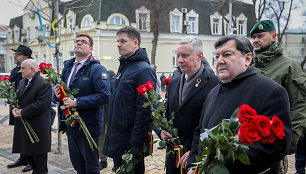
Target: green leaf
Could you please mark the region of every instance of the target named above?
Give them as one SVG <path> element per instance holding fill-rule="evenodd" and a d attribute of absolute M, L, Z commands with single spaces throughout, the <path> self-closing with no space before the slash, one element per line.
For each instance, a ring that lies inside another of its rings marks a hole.
<path fill-rule="evenodd" d="M 159 144 L 160 148 L 165 149 L 166 148 L 166 144 L 165 141 L 159 141 Z"/>
<path fill-rule="evenodd" d="M 78 88 L 74 88 L 73 90 L 72 88 L 71 94 L 75 95 L 76 94 L 80 91 L 79 90 Z"/>
<path fill-rule="evenodd" d="M 218 163 L 212 171 L 213 174 L 230 174 L 227 168 L 222 164 Z"/>
<path fill-rule="evenodd" d="M 133 169 L 134 168 L 132 163 L 128 163 L 126 168 L 126 172 L 129 173 L 131 173 Z"/>
<path fill-rule="evenodd" d="M 248 156 L 247 153 L 239 153 L 238 159 L 244 164 L 249 165 L 250 165 L 250 161 Z"/>
<path fill-rule="evenodd" d="M 219 148 L 217 148 L 216 151 L 217 159 L 222 162 L 224 161 L 224 157 Z"/>

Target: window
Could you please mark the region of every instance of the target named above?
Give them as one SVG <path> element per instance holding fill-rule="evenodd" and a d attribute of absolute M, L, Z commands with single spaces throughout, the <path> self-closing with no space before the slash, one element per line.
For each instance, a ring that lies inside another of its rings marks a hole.
<path fill-rule="evenodd" d="M 136 14 L 136 25 L 140 31 L 145 31 L 150 32 L 150 10 L 146 9 L 146 7 L 145 6 L 141 6 L 140 8 L 135 10 Z"/>
<path fill-rule="evenodd" d="M 35 55 L 34 57 L 36 62 L 39 62 L 38 57 L 38 55 Z"/>
<path fill-rule="evenodd" d="M 173 67 L 177 67 L 178 65 L 178 60 L 177 56 L 176 51 L 172 51 L 172 63 Z"/>
<path fill-rule="evenodd" d="M 237 30 L 237 34 L 247 36 L 247 17 L 245 15 L 241 14 L 237 17 L 236 26 Z"/>
<path fill-rule="evenodd" d="M 83 18 L 81 24 L 82 22 L 82 27 L 88 27 L 92 26 L 93 19 L 91 15 L 85 15 Z"/>
<path fill-rule="evenodd" d="M 73 32 L 74 28 L 74 20 L 73 16 L 69 16 L 68 20 L 69 18 L 69 24 L 68 29 L 70 33 Z"/>
<path fill-rule="evenodd" d="M 191 11 L 186 14 L 186 15 L 188 22 L 187 33 L 193 33 L 198 34 L 198 25 L 199 15 L 192 9 Z"/>
<path fill-rule="evenodd" d="M 147 29 L 147 14 L 145 13 L 140 13 L 139 16 L 139 30 L 142 30 L 140 31 L 145 30 Z"/>
<path fill-rule="evenodd" d="M 194 17 L 189 17 L 189 28 L 188 33 L 195 33 L 195 22 L 196 18 Z"/>
<path fill-rule="evenodd" d="M 16 43 L 19 42 L 19 31 L 17 29 L 15 32 L 15 38 L 14 36 L 15 40 Z"/>
<path fill-rule="evenodd" d="M 9 62 L 9 69 L 12 70 L 13 68 L 13 66 L 14 62 L 12 57 L 10 57 Z"/>
<path fill-rule="evenodd" d="M 37 40 L 39 33 L 39 32 L 38 29 L 39 31 L 38 27 L 35 27 L 35 37 Z"/>
<path fill-rule="evenodd" d="M 30 39 L 30 29 L 31 28 L 27 27 L 26 34 L 27 41 L 31 40 Z"/>
<path fill-rule="evenodd" d="M 56 60 L 55 53 L 52 53 L 52 58 L 53 56 L 52 61 L 52 67 L 54 68 L 58 67 L 57 66 Z M 63 68 L 63 59 L 61 51 L 59 54 L 59 68 Z"/>
<path fill-rule="evenodd" d="M 212 58 L 212 65 L 215 69 L 216 65 L 216 60 L 217 62 L 216 57 L 216 52 L 213 52 L 212 55 L 213 55 Z"/>
<path fill-rule="evenodd" d="M 74 52 L 70 52 L 69 54 L 69 58 L 72 59 L 75 57 L 74 54 Z"/>
<path fill-rule="evenodd" d="M 222 16 L 218 14 L 220 13 L 216 12 L 214 14 L 210 16 L 211 32 L 212 35 L 222 35 Z"/>
<path fill-rule="evenodd" d="M 180 16 L 173 15 L 172 20 L 172 31 L 175 32 L 180 32 L 180 24 L 179 26 L 180 22 Z"/>
<path fill-rule="evenodd" d="M 46 54 L 43 54 L 43 57 L 42 62 L 46 62 L 45 63 L 47 62 L 47 58 Z"/>
<path fill-rule="evenodd" d="M 305 53 L 305 48 L 303 48 L 305 47 L 301 48 L 301 55 L 304 55 Z"/>
<path fill-rule="evenodd" d="M 305 37 L 302 37 L 302 39 L 301 43 L 305 43 Z"/>
<path fill-rule="evenodd" d="M 110 24 L 115 25 L 126 25 L 126 23 L 124 19 L 119 16 L 115 16 L 111 18 L 110 23 Z"/>
<path fill-rule="evenodd" d="M 217 18 L 213 19 L 213 34 L 218 34 L 219 32 L 219 19 L 215 19 Z"/>

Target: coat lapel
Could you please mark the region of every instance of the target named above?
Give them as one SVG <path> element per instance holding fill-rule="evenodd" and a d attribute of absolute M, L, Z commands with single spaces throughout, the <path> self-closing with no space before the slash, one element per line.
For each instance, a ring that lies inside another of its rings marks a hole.
<path fill-rule="evenodd" d="M 176 78 L 172 85 L 174 87 L 175 91 L 172 92 L 171 97 L 169 93 L 169 98 L 170 96 L 173 100 L 174 111 L 176 112 L 178 110 L 179 106 L 179 92 L 180 78 Z"/>
<path fill-rule="evenodd" d="M 179 107 L 177 111 L 179 111 L 188 101 L 192 99 L 192 97 L 198 93 L 198 92 L 202 90 L 201 89 L 205 87 L 208 80 L 206 80 L 210 77 L 209 74 L 205 73 L 206 72 L 205 69 L 199 78 L 198 79 L 200 80 L 200 84 L 199 81 L 197 87 L 196 86 L 196 81 L 192 87 L 193 88 L 190 92 L 186 98 Z"/>

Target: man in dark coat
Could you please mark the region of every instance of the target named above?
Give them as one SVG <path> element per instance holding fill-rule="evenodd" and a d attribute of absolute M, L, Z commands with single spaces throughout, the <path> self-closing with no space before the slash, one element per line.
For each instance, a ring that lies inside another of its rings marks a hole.
<path fill-rule="evenodd" d="M 93 40 L 88 34 L 77 34 L 74 47 L 75 58 L 68 60 L 64 62 L 64 68 L 61 75 L 63 80 L 71 90 L 75 88 L 79 89 L 78 93 L 74 96 L 76 98 L 65 97 L 63 103 L 58 104 L 68 107 L 74 107 L 77 109 L 78 113 L 84 122 L 96 144 L 98 144 L 98 138 L 103 130 L 103 105 L 108 103 L 110 92 L 108 76 L 107 70 L 102 66 L 98 60 L 94 59 L 92 55 L 93 45 Z M 78 123 L 73 126 L 75 127 L 67 126 L 67 132 L 69 153 L 72 164 L 77 173 L 98 174 L 100 173 L 100 169 L 98 151 L 97 149 L 92 150 L 88 142 L 84 133 L 81 129 Z M 58 99 L 60 97 L 58 86 L 56 86 L 53 91 Z M 65 131 L 65 123 L 61 121 L 59 131 Z M 59 117 L 61 120 L 65 119 L 65 115 L 63 111 L 59 111 Z"/>
<path fill-rule="evenodd" d="M 188 164 L 195 162 L 195 155 L 201 155 L 202 150 L 200 145 L 202 140 L 200 136 L 204 131 L 204 129 L 210 129 L 218 125 L 224 119 L 229 119 L 233 113 L 240 105 L 247 104 L 256 110 L 258 115 L 264 115 L 269 117 L 278 116 L 284 125 L 285 138 L 278 139 L 273 143 L 265 143 L 257 142 L 246 152 L 250 160 L 250 165 L 246 165 L 237 160 L 233 162 L 231 158 L 227 160 L 225 165 L 231 174 L 243 174 L 248 173 L 252 174 L 263 173 L 272 173 L 271 168 L 278 163 L 286 154 L 287 149 L 290 145 L 290 140 L 292 129 L 291 125 L 289 101 L 288 95 L 284 88 L 272 80 L 266 77 L 257 74 L 256 70 L 251 64 L 253 57 L 253 47 L 248 38 L 242 36 L 233 35 L 221 37 L 215 44 L 217 62 L 216 67 L 216 71 L 221 83 L 211 90 L 207 97 L 203 107 L 200 124 L 196 129 L 191 151 L 188 160 Z M 188 174 L 194 173 L 191 169 Z"/>
<path fill-rule="evenodd" d="M 182 39 L 177 49 L 177 54 L 179 66 L 183 73 L 179 77 L 172 80 L 169 85 L 167 113 L 166 117 L 171 118 L 172 113 L 174 113 L 174 127 L 178 129 L 178 135 L 180 138 L 180 142 L 184 147 L 184 155 L 181 159 L 182 164 L 185 164 L 189 154 L 193 137 L 193 130 L 198 125 L 203 104 L 209 91 L 219 83 L 219 79 L 206 68 L 201 62 L 203 55 L 203 46 L 202 41 L 198 38 L 193 36 L 189 36 Z M 180 169 L 176 167 L 176 155 L 170 153 L 166 158 L 166 174 L 180 174 Z M 165 141 L 173 136 L 168 132 L 163 129 L 160 133 L 160 137 Z M 168 149 L 174 147 L 168 147 Z"/>
<path fill-rule="evenodd" d="M 14 62 L 17 66 L 11 70 L 10 77 L 9 81 L 15 83 L 15 87 L 17 90 L 17 86 L 22 77 L 21 73 L 19 73 L 21 63 L 25 60 L 29 58 L 31 58 L 32 50 L 29 48 L 23 45 L 19 45 L 17 49 L 13 49 L 11 50 L 15 52 L 14 55 Z M 19 158 L 20 159 L 18 159 L 12 163 L 8 164 L 7 167 L 10 168 L 17 167 L 23 165 L 28 165 L 21 171 L 26 172 L 33 169 L 31 167 L 28 163 L 24 155 L 22 154 L 21 153 Z M 15 119 L 15 118 L 12 113 L 12 107 L 10 107 L 10 114 L 9 121 L 9 125 L 14 125 Z"/>
<path fill-rule="evenodd" d="M 29 163 L 33 169 L 33 173 L 38 174 L 44 174 L 48 173 L 47 162 L 47 154 L 51 149 L 51 141 L 50 110 L 51 94 L 52 92 L 51 85 L 45 82 L 38 71 L 38 64 L 35 60 L 31 59 L 26 59 L 21 65 L 21 72 L 23 78 L 18 85 L 18 91 L 17 93 L 18 103 L 22 109 L 13 108 L 12 112 L 15 118 L 21 117 L 29 123 L 39 138 L 39 142 L 32 143 L 22 122 L 20 119 L 16 119 L 15 122 L 13 142 L 13 153 L 20 153 L 25 155 Z"/>
<path fill-rule="evenodd" d="M 107 156 L 113 158 L 116 170 L 122 163 L 122 155 L 129 150 L 132 150 L 133 154 L 141 159 L 135 167 L 135 174 L 143 174 L 145 170 L 144 163 L 144 154 L 142 154 L 142 150 L 145 144 L 148 140 L 148 132 L 152 121 L 151 116 L 151 112 L 149 108 L 143 108 L 143 104 L 147 101 L 145 97 L 138 94 L 137 89 L 139 86 L 145 84 L 148 80 L 156 84 L 156 76 L 153 70 L 150 66 L 150 63 L 145 49 L 140 47 L 141 40 L 139 31 L 132 27 L 124 27 L 117 31 L 117 45 L 120 56 L 120 64 L 114 85 L 112 90 L 112 94 L 109 106 L 110 106 L 110 111 L 111 122 L 107 131 L 103 152 Z"/>

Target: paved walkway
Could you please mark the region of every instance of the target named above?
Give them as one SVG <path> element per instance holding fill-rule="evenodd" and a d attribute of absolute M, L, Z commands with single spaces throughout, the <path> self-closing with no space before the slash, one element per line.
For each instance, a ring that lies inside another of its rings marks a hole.
<path fill-rule="evenodd" d="M 23 167 L 18 167 L 9 169 L 5 166 L 10 163 L 17 159 L 20 156 L 17 154 L 12 154 L 11 151 L 12 151 L 13 127 L 8 125 L 8 106 L 3 105 L 0 100 L 0 162 L 0 174 L 12 174 L 23 173 L 22 170 Z M 70 162 L 67 145 L 67 139 L 66 135 L 62 135 L 63 143 L 63 154 L 57 154 L 57 132 L 53 130 L 52 135 L 52 146 L 51 151 L 48 155 L 48 166 L 50 174 L 76 174 Z M 153 156 L 148 156 L 150 157 L 145 158 L 146 170 L 145 174 L 160 174 L 165 173 L 164 168 L 165 151 L 156 149 L 158 145 L 154 145 L 154 151 Z M 294 163 L 294 157 L 292 154 L 289 158 L 289 167 L 288 174 L 295 174 Z M 108 167 L 102 170 L 101 169 L 101 174 L 114 174 L 111 170 L 113 163 L 111 159 L 108 159 Z M 32 172 L 27 172 L 24 174 L 29 174 Z M 55 119 L 55 123 L 57 122 Z"/>

